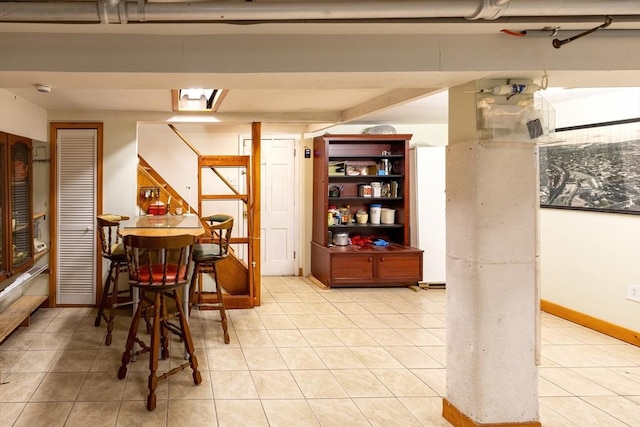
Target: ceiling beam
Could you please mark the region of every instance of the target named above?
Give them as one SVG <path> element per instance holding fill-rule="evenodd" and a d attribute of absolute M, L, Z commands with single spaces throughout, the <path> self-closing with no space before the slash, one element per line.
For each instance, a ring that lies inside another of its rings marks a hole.
<path fill-rule="evenodd" d="M 62 120 L 66 117 L 71 117 L 75 120 L 107 120 L 130 121 L 133 116 L 135 121 L 144 122 L 171 123 L 181 123 L 185 122 L 194 123 L 212 123 L 245 124 L 255 122 L 261 122 L 275 124 L 338 123 L 340 119 L 340 114 L 335 112 L 241 112 L 218 113 L 204 112 L 182 112 L 178 113 L 164 112 L 124 111 L 97 110 L 93 111 L 55 111 L 55 120 Z"/>
<path fill-rule="evenodd" d="M 397 89 L 384 94 L 348 109 L 341 112 L 341 122 L 344 123 L 357 119 L 365 115 L 373 112 L 377 112 L 413 101 L 441 91 L 441 88 L 427 88 L 423 89 Z"/>

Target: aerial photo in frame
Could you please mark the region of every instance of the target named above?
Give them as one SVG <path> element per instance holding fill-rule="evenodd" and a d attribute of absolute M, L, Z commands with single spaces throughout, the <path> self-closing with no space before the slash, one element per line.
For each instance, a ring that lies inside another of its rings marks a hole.
<path fill-rule="evenodd" d="M 548 143 L 543 144 L 539 147 L 540 163 L 540 202 L 542 207 L 585 210 L 617 213 L 640 214 L 640 118 L 621 121 L 557 129 Z"/>

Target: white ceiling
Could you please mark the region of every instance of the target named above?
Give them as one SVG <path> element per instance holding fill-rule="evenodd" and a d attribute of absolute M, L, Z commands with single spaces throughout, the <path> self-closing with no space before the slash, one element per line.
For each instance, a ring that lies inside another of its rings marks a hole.
<path fill-rule="evenodd" d="M 218 77 L 216 84 L 230 89 L 220 108 L 219 113 L 242 113 L 242 118 L 256 117 L 258 121 L 279 120 L 287 114 L 295 113 L 299 122 L 339 122 L 346 116 L 346 122 L 356 124 L 388 124 L 443 123 L 447 121 L 447 87 L 487 77 L 487 70 L 474 71 L 415 73 L 390 72 L 386 73 L 261 73 L 257 75 L 238 73 Z M 113 112 L 172 113 L 171 89 L 193 86 L 210 86 L 207 76 L 187 73 L 60 72 L 37 70 L 10 71 L 2 68 L 3 51 L 0 49 L 0 87 L 50 111 L 87 112 Z M 263 23 L 255 25 L 209 24 L 97 24 L 14 23 L 0 22 L 0 44 L 4 33 L 45 34 L 76 34 L 79 38 L 86 34 L 223 35 L 246 34 L 257 35 L 288 34 L 292 37 L 301 34 L 337 35 L 372 34 L 381 35 L 416 34 L 447 35 L 497 34 L 506 27 L 512 31 L 538 31 L 549 25 L 576 33 L 600 25 L 602 16 L 592 16 L 585 19 L 524 19 L 502 22 L 454 20 L 450 22 L 434 21 L 423 23 L 390 22 L 382 23 Z M 624 74 L 610 73 L 605 79 L 600 69 L 590 71 L 570 70 L 553 72 L 548 85 L 556 87 L 590 88 L 586 90 L 547 90 L 544 96 L 551 104 L 590 95 L 603 86 L 636 86 L 640 77 L 625 81 L 620 79 L 634 74 L 634 70 L 624 70 Z M 640 16 L 635 15 L 625 21 L 615 21 L 610 29 L 639 31 Z M 519 72 L 519 78 L 528 77 L 539 83 L 542 72 Z M 41 93 L 35 90 L 35 83 L 44 83 L 51 86 L 51 93 Z M 492 78 L 509 78 L 509 70 L 502 73 L 489 72 Z M 584 43 L 587 38 L 572 43 Z M 634 1 L 617 3 L 638 4 Z"/>

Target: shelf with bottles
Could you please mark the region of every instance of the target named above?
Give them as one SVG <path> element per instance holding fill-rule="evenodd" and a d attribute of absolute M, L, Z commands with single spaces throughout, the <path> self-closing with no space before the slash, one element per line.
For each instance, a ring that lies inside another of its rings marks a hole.
<path fill-rule="evenodd" d="M 330 135 L 319 137 L 324 139 L 329 145 L 326 151 L 326 160 L 329 162 L 344 160 L 357 160 L 402 159 L 406 158 L 408 145 L 406 144 L 408 134 L 400 135 L 355 135 Z"/>
<path fill-rule="evenodd" d="M 403 228 L 405 225 L 397 223 L 389 224 L 382 224 L 364 223 L 360 223 L 352 222 L 347 224 L 336 224 L 328 226 L 328 230 L 353 229 L 361 229 L 365 228 L 382 229 L 396 229 Z"/>
<path fill-rule="evenodd" d="M 406 156 L 406 147 L 403 142 L 384 142 L 358 143 L 358 151 L 354 152 L 350 143 L 346 141 L 332 141 L 327 149 L 328 174 L 329 178 L 343 177 L 368 179 L 370 177 L 387 177 L 394 176 L 399 179 L 404 175 Z"/>
<path fill-rule="evenodd" d="M 403 181 L 395 180 L 386 181 L 378 180 L 373 181 L 347 183 L 346 182 L 336 183 L 330 183 L 328 187 L 328 199 L 330 203 L 334 200 L 341 201 L 339 200 L 353 199 L 357 200 L 366 199 L 381 199 L 391 202 L 403 199 L 404 190 L 401 183 Z"/>
<path fill-rule="evenodd" d="M 330 155 L 328 158 L 328 162 L 355 161 L 380 160 L 385 159 L 396 160 L 400 160 L 404 159 L 404 154 L 383 154 L 380 153 L 376 154 L 357 154 L 349 155 L 345 154 L 337 155 Z"/>
<path fill-rule="evenodd" d="M 352 196 L 339 197 L 328 197 L 329 205 L 337 205 L 349 203 L 349 204 L 360 203 L 380 203 L 400 201 L 404 198 L 402 196 L 394 197 L 374 197 Z"/>
<path fill-rule="evenodd" d="M 328 176 L 330 182 L 364 182 L 362 183 L 373 181 L 384 181 L 396 179 L 403 179 L 404 175 L 396 174 L 391 174 L 387 175 L 332 175 Z"/>
<path fill-rule="evenodd" d="M 332 160 L 328 169 L 328 178 L 349 178 L 351 179 L 378 177 L 391 177 L 389 176 L 402 177 L 404 174 L 404 158 L 399 155 L 395 156 L 389 156 L 360 157 L 356 160 Z M 394 161 L 389 157 L 393 157 Z"/>

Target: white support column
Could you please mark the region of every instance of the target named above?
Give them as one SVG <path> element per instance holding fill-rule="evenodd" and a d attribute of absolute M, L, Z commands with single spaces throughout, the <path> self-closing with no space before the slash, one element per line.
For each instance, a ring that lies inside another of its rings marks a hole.
<path fill-rule="evenodd" d="M 447 395 L 443 402 L 443 416 L 455 426 L 492 426 L 501 424 L 531 426 L 540 426 L 538 419 L 538 377 L 539 313 L 538 268 L 538 157 L 535 141 L 503 129 L 478 134 L 477 89 L 501 83 L 480 81 L 453 88 L 449 92 L 449 143 L 446 162 L 447 228 Z M 509 112 L 525 112 L 530 106 L 508 105 Z M 515 104 L 516 99 L 498 95 L 497 102 Z M 531 98 L 533 94 L 524 94 L 521 99 Z"/>

